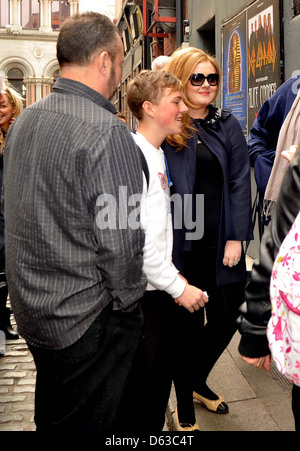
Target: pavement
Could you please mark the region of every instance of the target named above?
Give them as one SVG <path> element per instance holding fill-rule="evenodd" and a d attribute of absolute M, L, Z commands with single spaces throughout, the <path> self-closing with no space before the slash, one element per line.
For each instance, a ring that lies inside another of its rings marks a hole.
<path fill-rule="evenodd" d="M 262 369 L 257 369 L 248 365 L 239 358 L 238 347 L 240 336 L 237 331 L 229 346 L 217 362 L 208 379 L 208 385 L 213 391 L 223 396 L 229 407 L 229 414 L 221 415 L 210 412 L 198 401 L 194 401 L 197 421 L 201 431 L 276 431 L 295 431 L 294 422 L 291 406 L 291 392 L 292 386 L 277 370 L 273 362 L 269 373 Z M 173 418 L 176 407 L 176 396 L 173 387 L 167 411 L 166 429 L 173 430 L 174 426 Z"/>
<path fill-rule="evenodd" d="M 238 352 L 238 347 L 241 335 L 237 332 L 231 342 L 214 367 L 208 379 L 208 386 L 216 393 L 222 396 L 229 406 L 229 414 L 219 415 L 208 411 L 203 404 L 196 400 L 194 402 L 197 421 L 202 431 L 295 431 L 294 418 L 291 407 L 292 393 L 292 384 L 283 376 L 279 373 L 274 363 L 272 363 L 270 372 L 252 367 L 242 361 Z M 176 409 L 176 396 L 173 386 L 167 410 L 165 430 L 174 430 L 173 416 Z M 248 270 L 252 269 L 253 259 L 247 255 L 246 261 Z"/>
<path fill-rule="evenodd" d="M 293 414 L 291 407 L 291 396 L 292 384 L 278 372 L 273 362 L 270 373 L 250 366 L 241 360 L 238 351 L 240 336 L 237 331 L 231 342 L 214 367 L 208 379 L 208 385 L 216 393 L 222 395 L 229 407 L 229 414 L 221 415 L 210 412 L 198 401 L 194 401 L 197 421 L 202 431 L 295 431 Z M 35 431 L 34 414 L 34 398 L 36 375 L 36 370 L 33 358 L 24 340 L 21 338 L 14 341 L 6 341 L 6 352 L 4 356 L 0 356 L 0 431 Z M 173 419 L 176 408 L 176 395 L 173 386 L 166 414 L 166 421 L 164 431 L 175 431 Z M 247 264 L 249 269 L 253 262 L 248 259 Z"/>
<path fill-rule="evenodd" d="M 241 360 L 238 353 L 239 333 L 237 333 L 215 366 L 209 378 L 209 386 L 217 393 L 223 396 L 229 406 L 230 412 L 225 415 L 218 415 L 210 412 L 198 401 L 194 401 L 197 420 L 202 431 L 294 431 L 294 420 L 291 408 L 291 384 L 282 376 L 278 372 L 273 363 L 270 373 L 249 366 Z M 33 359 L 23 338 L 15 341 L 6 341 L 6 355 L 0 357 L 0 431 L 34 431 L 34 398 L 36 371 Z M 174 430 L 173 417 L 176 407 L 176 396 L 173 388 L 172 390 L 166 416 L 165 431 Z"/>
<path fill-rule="evenodd" d="M 6 341 L 6 352 L 4 356 L 0 356 L 0 431 L 35 431 L 34 414 L 34 399 L 36 376 L 36 370 L 33 358 L 27 347 L 25 340 L 19 339 L 20 340 Z"/>

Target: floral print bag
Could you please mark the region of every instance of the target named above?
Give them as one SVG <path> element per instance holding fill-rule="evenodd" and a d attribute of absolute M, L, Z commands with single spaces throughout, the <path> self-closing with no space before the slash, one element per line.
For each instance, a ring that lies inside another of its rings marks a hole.
<path fill-rule="evenodd" d="M 272 306 L 272 315 L 268 325 L 267 333 L 270 349 L 274 360 L 279 371 L 287 377 L 293 383 L 300 386 L 300 213 L 299 213 L 290 231 L 283 242 L 279 251 L 273 267 L 270 286 L 270 294 Z"/>

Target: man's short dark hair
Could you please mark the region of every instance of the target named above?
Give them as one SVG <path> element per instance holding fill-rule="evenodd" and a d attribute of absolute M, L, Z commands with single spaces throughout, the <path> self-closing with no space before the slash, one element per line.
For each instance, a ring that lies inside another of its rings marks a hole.
<path fill-rule="evenodd" d="M 61 29 L 58 37 L 57 48 L 57 57 L 60 67 L 67 64 L 74 64 L 80 66 L 84 66 L 90 64 L 97 52 L 108 51 L 113 61 L 117 52 L 117 39 L 118 29 L 107 16 L 94 12 L 87 12 L 85 13 L 76 15 L 66 20 Z"/>

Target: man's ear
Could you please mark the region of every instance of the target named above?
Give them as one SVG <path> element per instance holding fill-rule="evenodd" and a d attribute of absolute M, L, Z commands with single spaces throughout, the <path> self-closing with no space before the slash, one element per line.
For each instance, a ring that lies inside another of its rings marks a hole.
<path fill-rule="evenodd" d="M 149 101 L 145 101 L 142 106 L 143 110 L 144 110 L 145 114 L 151 117 L 153 117 L 154 113 L 153 108 L 153 104 Z"/>
<path fill-rule="evenodd" d="M 97 60 L 98 69 L 102 75 L 107 76 L 105 75 L 110 74 L 111 59 L 109 54 L 107 51 L 103 51 L 98 55 Z"/>

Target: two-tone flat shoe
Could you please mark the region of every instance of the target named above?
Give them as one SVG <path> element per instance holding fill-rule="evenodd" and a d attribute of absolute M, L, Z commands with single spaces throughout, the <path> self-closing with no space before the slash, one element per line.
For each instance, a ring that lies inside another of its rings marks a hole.
<path fill-rule="evenodd" d="M 221 396 L 216 400 L 211 400 L 202 396 L 196 392 L 193 392 L 193 398 L 199 401 L 204 404 L 207 409 L 212 412 L 219 414 L 225 414 L 229 412 L 229 408 L 222 397 Z"/>
<path fill-rule="evenodd" d="M 200 431 L 200 428 L 197 422 L 193 425 L 185 423 L 179 423 L 178 411 L 176 408 L 173 419 L 174 421 L 175 430 L 178 431 L 184 432 L 191 431 Z"/>

